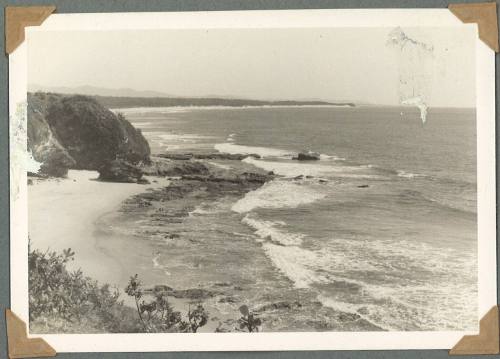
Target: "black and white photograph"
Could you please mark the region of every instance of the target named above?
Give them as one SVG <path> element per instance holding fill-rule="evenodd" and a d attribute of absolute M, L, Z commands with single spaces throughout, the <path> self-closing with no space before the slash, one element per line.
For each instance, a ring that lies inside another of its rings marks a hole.
<path fill-rule="evenodd" d="M 409 26 L 392 22 L 388 26 L 296 27 L 226 27 L 63 30 L 29 30 L 25 41 L 26 75 L 25 129 L 27 150 L 26 179 L 28 325 L 30 334 L 245 333 L 251 335 L 276 332 L 477 332 L 480 315 L 478 215 L 478 143 L 477 28 L 473 26 Z"/>

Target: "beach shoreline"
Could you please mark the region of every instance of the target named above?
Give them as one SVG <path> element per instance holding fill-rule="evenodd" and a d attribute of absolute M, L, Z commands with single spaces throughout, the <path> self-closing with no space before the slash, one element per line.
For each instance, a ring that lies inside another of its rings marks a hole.
<path fill-rule="evenodd" d="M 96 222 L 107 213 L 117 211 L 123 201 L 132 196 L 156 188 L 168 185 L 168 180 L 159 178 L 150 184 L 120 183 L 97 181 L 98 173 L 94 171 L 76 170 L 70 170 L 66 178 L 49 178 L 39 179 L 35 177 L 31 179 L 33 184 L 28 187 L 29 195 L 29 211 L 28 215 L 30 244 L 33 249 L 61 251 L 70 247 L 76 254 L 77 260 L 68 264 L 70 269 L 81 269 L 86 275 L 95 279 L 102 283 L 108 283 L 113 284 L 117 282 L 116 278 L 121 275 L 119 266 L 105 253 L 99 250 L 94 232 Z"/>

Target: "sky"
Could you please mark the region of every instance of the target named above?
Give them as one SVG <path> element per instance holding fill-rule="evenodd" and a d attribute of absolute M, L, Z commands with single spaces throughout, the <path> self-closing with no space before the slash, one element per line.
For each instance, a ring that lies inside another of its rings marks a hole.
<path fill-rule="evenodd" d="M 216 96 L 271 100 L 284 99 L 295 100 L 316 99 L 328 101 L 348 101 L 384 105 L 397 105 L 401 100 L 401 91 L 407 91 L 409 77 L 412 91 L 423 92 L 428 106 L 445 107 L 475 107 L 475 36 L 470 27 L 403 29 L 407 36 L 432 47 L 432 53 L 407 44 L 403 48 L 388 44 L 388 37 L 393 28 L 267 29 L 154 30 L 126 31 L 33 31 L 28 35 L 28 84 L 46 87 L 67 87 L 90 86 L 109 88 L 129 88 L 142 91 L 158 91 L 174 96 Z M 405 83 L 406 88 L 402 88 L 402 76 Z"/>

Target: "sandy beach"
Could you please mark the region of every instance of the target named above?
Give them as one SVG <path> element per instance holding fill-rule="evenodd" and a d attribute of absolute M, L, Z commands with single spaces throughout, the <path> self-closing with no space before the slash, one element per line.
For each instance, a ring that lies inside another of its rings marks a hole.
<path fill-rule="evenodd" d="M 101 216 L 117 210 L 122 202 L 131 196 L 144 192 L 149 188 L 157 188 L 168 184 L 168 180 L 159 178 L 150 184 L 118 183 L 97 181 L 98 173 L 93 171 L 70 170 L 66 179 L 33 179 L 33 184 L 29 186 L 29 233 L 32 247 L 44 251 L 48 249 L 60 252 L 64 249 L 69 248 L 76 252 L 76 260 L 70 264 L 70 268 L 75 269 L 81 268 L 86 275 L 103 283 L 119 283 L 121 278 L 131 273 L 122 273 L 122 265 L 98 246 L 95 230 L 95 224 Z"/>
<path fill-rule="evenodd" d="M 41 251 L 52 250 L 59 252 L 70 247 L 75 253 L 75 260 L 67 265 L 69 269 L 81 269 L 85 275 L 102 284 L 109 284 L 120 289 L 121 297 L 129 307 L 136 308 L 133 299 L 127 296 L 123 291 L 129 279 L 134 273 L 138 273 L 145 288 L 150 288 L 154 285 L 168 283 L 173 278 L 157 264 L 158 259 L 151 250 L 151 244 L 132 236 L 128 229 L 120 229 L 116 217 L 124 216 L 123 210 L 140 202 L 142 197 L 133 199 L 135 195 L 150 196 L 151 191 L 169 186 L 172 181 L 160 176 L 150 177 L 150 185 L 97 181 L 98 173 L 93 171 L 70 170 L 67 178 L 61 179 L 50 178 L 46 179 L 32 178 L 32 183 L 29 187 L 30 204 L 29 209 L 29 229 L 32 247 Z M 214 332 L 220 320 L 236 319 L 238 312 L 236 308 L 227 313 L 220 313 L 216 310 L 218 298 L 213 298 L 203 303 L 210 313 L 218 313 L 217 318 L 213 319 L 202 328 L 200 332 Z M 190 307 L 201 300 L 182 295 L 169 296 L 169 300 L 175 309 L 186 315 Z M 175 205 L 180 209 L 191 199 L 185 198 Z"/>

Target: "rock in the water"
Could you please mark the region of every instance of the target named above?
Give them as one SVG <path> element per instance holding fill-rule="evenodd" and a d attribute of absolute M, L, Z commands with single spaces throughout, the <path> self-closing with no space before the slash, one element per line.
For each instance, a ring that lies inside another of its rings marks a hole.
<path fill-rule="evenodd" d="M 219 303 L 237 303 L 238 301 L 238 299 L 233 296 L 225 296 L 227 297 L 223 297 L 218 300 Z"/>
<path fill-rule="evenodd" d="M 248 157 L 252 157 L 260 160 L 260 155 L 256 154 L 236 154 L 220 153 L 197 153 L 196 154 L 190 153 L 167 153 L 159 154 L 158 157 L 174 160 L 180 160 L 199 159 L 204 160 L 202 159 L 219 160 L 242 160 Z"/>
<path fill-rule="evenodd" d="M 261 157 L 261 156 L 257 154 L 238 154 L 218 153 L 213 153 L 209 154 L 195 154 L 193 158 L 200 159 L 223 160 L 242 160 L 248 157 L 252 157 L 258 159 L 262 158 Z"/>
<path fill-rule="evenodd" d="M 257 312 L 262 312 L 276 310 L 289 310 L 294 308 L 298 308 L 302 307 L 302 304 L 298 301 L 288 302 L 290 301 L 281 301 L 279 302 L 266 304 L 262 306 L 255 310 Z"/>
<path fill-rule="evenodd" d="M 140 183 L 142 179 L 142 171 L 137 167 L 121 159 L 117 159 L 103 164 L 98 168 L 99 176 L 99 180 L 106 181 L 120 182 L 129 183 Z"/>
<path fill-rule="evenodd" d="M 201 288 L 196 288 L 192 289 L 178 290 L 173 290 L 168 294 L 176 298 L 184 298 L 196 300 L 202 300 L 206 299 L 211 298 L 218 294 L 218 293 Z"/>
<path fill-rule="evenodd" d="M 144 178 L 139 178 L 137 181 L 138 184 L 150 184 L 150 181 L 148 179 Z"/>
<path fill-rule="evenodd" d="M 297 154 L 299 155 L 293 158 L 293 159 L 301 161 L 316 160 L 320 160 L 320 154 L 315 152 L 309 151 L 307 152 L 302 152 Z"/>
<path fill-rule="evenodd" d="M 256 183 L 260 183 L 262 184 L 274 178 L 274 174 L 262 174 L 251 172 L 244 172 L 243 174 L 242 172 L 242 177 L 248 182 Z"/>
<path fill-rule="evenodd" d="M 158 157 L 163 158 L 174 160 L 189 160 L 193 158 L 193 154 L 189 153 L 184 154 L 182 153 L 167 153 L 165 154 L 158 154 Z"/>
<path fill-rule="evenodd" d="M 174 289 L 166 285 L 155 285 L 153 289 L 153 292 L 157 293 L 164 292 L 172 291 Z"/>

